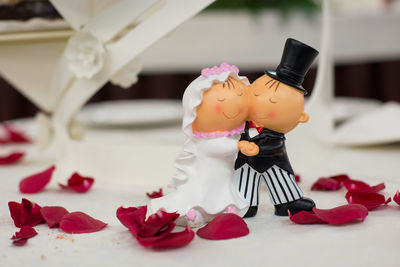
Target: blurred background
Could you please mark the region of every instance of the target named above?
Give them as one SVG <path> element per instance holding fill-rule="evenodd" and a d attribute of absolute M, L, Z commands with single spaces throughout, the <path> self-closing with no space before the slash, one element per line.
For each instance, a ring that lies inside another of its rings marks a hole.
<path fill-rule="evenodd" d="M 274 69 L 279 62 L 284 41 L 288 37 L 295 37 L 319 48 L 320 40 L 321 2 L 312 0 L 217 0 L 214 4 L 192 19 L 180 26 L 174 31 L 145 51 L 141 58 L 143 69 L 136 84 L 126 89 L 107 83 L 89 102 L 128 99 L 180 99 L 187 85 L 198 76 L 202 68 L 218 64 L 224 61 L 239 66 L 242 75 L 246 75 L 251 82 L 266 69 Z M 335 71 L 335 96 L 376 101 L 400 101 L 400 0 L 333 0 L 334 49 Z M 59 30 L 66 34 L 63 38 L 68 38 L 68 26 L 62 19 L 50 2 L 42 0 L 0 0 L 0 51 L 3 44 L 16 46 L 26 42 L 42 42 L 34 36 L 16 35 L 16 33 L 41 32 Z M 0 73 L 0 108 L 0 121 L 33 116 L 38 109 L 27 99 L 13 88 L 13 83 Z M 315 66 L 308 74 L 303 85 L 306 89 L 311 90 L 316 76 Z M 44 24 L 40 27 L 26 27 L 38 18 Z M 34 64 L 40 69 L 42 59 Z"/>

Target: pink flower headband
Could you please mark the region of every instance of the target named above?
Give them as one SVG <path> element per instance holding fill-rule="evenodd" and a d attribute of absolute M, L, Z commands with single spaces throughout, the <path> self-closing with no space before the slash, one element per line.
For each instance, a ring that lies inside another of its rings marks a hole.
<path fill-rule="evenodd" d="M 215 66 L 211 68 L 206 68 L 202 69 L 201 74 L 203 77 L 207 78 L 213 75 L 217 75 L 221 73 L 229 71 L 232 72 L 239 73 L 239 70 L 237 66 L 233 65 L 229 65 L 228 63 L 224 62 L 219 66 Z"/>

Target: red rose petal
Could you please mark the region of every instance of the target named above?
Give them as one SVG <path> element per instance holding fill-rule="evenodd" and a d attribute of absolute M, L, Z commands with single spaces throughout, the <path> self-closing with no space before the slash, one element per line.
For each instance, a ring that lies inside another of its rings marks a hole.
<path fill-rule="evenodd" d="M 312 185 L 311 190 L 317 190 L 332 191 L 341 189 L 342 185 L 341 184 L 338 180 L 330 178 L 327 178 L 321 177 Z"/>
<path fill-rule="evenodd" d="M 295 174 L 295 180 L 297 183 L 301 182 L 301 176 L 297 174 Z"/>
<path fill-rule="evenodd" d="M 333 179 L 341 183 L 345 181 L 350 179 L 350 177 L 346 174 L 338 174 L 340 175 L 336 175 L 328 177 L 329 178 Z"/>
<path fill-rule="evenodd" d="M 244 220 L 239 216 L 235 214 L 229 213 L 225 213 L 217 216 L 210 222 L 205 226 L 201 228 L 197 231 L 197 235 L 205 239 L 218 240 L 228 239 L 241 237 L 249 234 L 249 230 Z"/>
<path fill-rule="evenodd" d="M 60 227 L 59 226 L 59 224 L 64 215 L 68 214 L 69 213 L 65 208 L 58 206 L 45 206 L 47 207 L 42 207 L 41 212 L 41 214 L 43 218 L 46 222 L 50 228 Z"/>
<path fill-rule="evenodd" d="M 22 210 L 21 214 L 21 218 L 24 223 L 24 225 L 27 225 L 34 226 L 43 222 L 44 221 L 40 211 L 41 211 L 41 206 L 29 200 L 23 198 L 21 202 L 21 210 Z"/>
<path fill-rule="evenodd" d="M 144 226 L 145 225 L 145 221 L 147 210 L 147 206 L 142 206 L 137 208 L 135 207 L 124 208 L 122 207 L 118 208 L 117 213 L 117 217 L 123 225 L 129 229 L 131 231 L 135 238 L 138 237 L 139 233 Z"/>
<path fill-rule="evenodd" d="M 14 164 L 20 161 L 24 155 L 24 153 L 20 152 L 14 152 L 6 156 L 2 157 L 0 157 L 0 165 L 9 165 Z"/>
<path fill-rule="evenodd" d="M 55 167 L 54 165 L 49 168 L 39 173 L 30 176 L 20 181 L 19 188 L 21 193 L 37 193 L 43 190 L 46 185 L 50 182 L 54 169 L 55 171 Z"/>
<path fill-rule="evenodd" d="M 393 198 L 393 201 L 397 203 L 399 206 L 400 204 L 400 193 L 398 190 Z"/>
<path fill-rule="evenodd" d="M 344 181 L 350 180 L 349 176 L 345 174 L 339 174 L 341 175 L 336 175 L 328 177 L 321 177 L 312 185 L 311 190 L 329 191 L 333 191 L 341 189 L 342 185 L 343 182 L 344 184 Z"/>
<path fill-rule="evenodd" d="M 17 232 L 13 235 L 11 239 L 14 240 L 24 238 L 24 239 L 28 239 L 37 235 L 38 234 L 33 227 L 26 225 L 22 227 L 19 232 Z"/>
<path fill-rule="evenodd" d="M 117 217 L 121 222 L 125 226 L 130 230 L 135 238 L 142 238 L 153 237 L 157 236 L 158 237 L 167 230 L 172 230 L 175 225 L 175 223 L 171 229 L 169 226 L 171 224 L 180 216 L 176 213 L 169 213 L 162 211 L 153 214 L 145 221 L 147 210 L 147 206 L 143 206 L 138 208 L 133 207 L 127 208 L 120 207 L 117 211 Z"/>
<path fill-rule="evenodd" d="M 90 177 L 84 177 L 78 174 L 79 173 L 74 173 L 69 179 L 67 183 L 67 185 L 59 184 L 62 188 L 67 189 L 69 189 L 79 193 L 83 193 L 88 191 L 92 186 L 94 182 L 94 179 Z"/>
<path fill-rule="evenodd" d="M 21 227 L 25 225 L 34 226 L 43 222 L 43 219 L 40 212 L 41 208 L 39 205 L 26 199 L 22 199 L 21 204 L 16 202 L 10 201 L 8 204 L 10 212 L 10 214 L 13 220 L 16 227 Z"/>
<path fill-rule="evenodd" d="M 117 211 L 117 217 L 123 225 L 127 227 L 132 234 L 141 245 L 145 247 L 166 248 L 180 247 L 186 245 L 191 242 L 194 237 L 193 231 L 188 226 L 184 231 L 171 233 L 175 226 L 174 222 L 180 215 L 176 213 L 169 213 L 162 211 L 152 214 L 146 221 L 147 206 L 142 206 L 137 208 L 135 207 L 126 208 L 120 207 Z"/>
<path fill-rule="evenodd" d="M 146 193 L 147 196 L 152 199 L 159 198 L 163 196 L 163 192 L 161 187 L 159 190 L 160 191 L 154 191 L 151 193 Z"/>
<path fill-rule="evenodd" d="M 155 235 L 162 232 L 161 230 L 168 226 L 168 225 L 176 220 L 179 216 L 179 214 L 175 213 L 169 213 L 162 211 L 160 211 L 152 215 L 146 220 L 145 225 L 141 233 L 141 236 L 146 237 Z"/>
<path fill-rule="evenodd" d="M 17 232 L 13 235 L 11 239 L 13 240 L 13 245 L 18 246 L 22 246 L 26 244 L 28 239 L 33 237 L 37 235 L 37 233 L 33 227 L 29 226 L 26 225 L 22 227 L 19 232 Z"/>
<path fill-rule="evenodd" d="M 386 200 L 384 195 L 378 193 L 365 191 L 351 190 L 347 192 L 346 197 L 348 203 L 353 204 L 361 204 L 365 206 L 368 210 L 371 210 L 389 202 L 390 202 L 390 199 Z"/>
<path fill-rule="evenodd" d="M 292 222 L 299 224 L 316 224 L 325 223 L 324 221 L 319 218 L 311 211 L 301 211 L 293 215 L 289 212 L 289 217 Z"/>
<path fill-rule="evenodd" d="M 13 201 L 9 201 L 11 202 L 8 202 L 9 209 L 11 217 L 13 219 L 15 227 L 22 227 L 23 225 L 23 223 L 21 217 L 21 204 Z"/>
<path fill-rule="evenodd" d="M 329 224 L 342 224 L 347 223 L 351 221 L 359 219 L 359 220 L 364 221 L 368 214 L 368 210 L 365 206 L 358 204 L 349 204 L 330 209 L 321 209 L 313 208 L 313 211 L 318 218 L 325 222 Z"/>
<path fill-rule="evenodd" d="M 173 229 L 175 228 L 176 224 L 172 222 L 171 221 L 163 230 L 152 236 L 143 236 L 139 235 L 135 237 L 135 235 L 132 230 L 132 229 L 133 228 L 129 229 L 133 235 L 137 240 L 140 244 L 146 247 L 154 246 L 154 243 L 159 241 L 165 238 L 168 238 Z"/>
<path fill-rule="evenodd" d="M 30 143 L 31 141 L 29 138 L 24 135 L 24 133 L 17 130 L 11 126 L 9 125 L 3 125 L 4 128 L 7 133 L 8 137 L 8 142 L 11 143 Z"/>
<path fill-rule="evenodd" d="M 187 227 L 184 231 L 178 232 L 170 233 L 165 237 L 156 241 L 152 242 L 147 242 L 139 240 L 138 240 L 141 245 L 145 247 L 166 248 L 172 248 L 181 247 L 186 245 L 190 243 L 193 239 L 195 235 L 191 228 Z"/>
<path fill-rule="evenodd" d="M 384 183 L 379 184 L 374 186 L 371 186 L 364 182 L 356 180 L 350 179 L 343 181 L 344 186 L 348 189 L 346 190 L 353 190 L 369 192 L 378 192 L 384 189 L 385 187 Z"/>
<path fill-rule="evenodd" d="M 99 231 L 104 228 L 107 224 L 99 220 L 93 218 L 86 214 L 82 212 L 72 212 L 63 216 L 60 222 L 60 227 L 64 232 L 72 234 L 86 233 L 90 233 Z"/>
<path fill-rule="evenodd" d="M 368 210 L 365 206 L 358 204 L 349 204 L 329 209 L 321 209 L 313 208 L 313 211 L 302 211 L 297 213 L 293 215 L 289 214 L 290 220 L 298 224 L 314 224 L 318 223 L 323 224 L 330 224 L 335 225 L 347 223 L 354 220 L 359 220 L 364 221 L 368 214 Z"/>
<path fill-rule="evenodd" d="M 18 246 L 24 246 L 27 242 L 28 239 L 21 238 L 23 239 L 17 239 L 12 241 L 13 245 Z"/>

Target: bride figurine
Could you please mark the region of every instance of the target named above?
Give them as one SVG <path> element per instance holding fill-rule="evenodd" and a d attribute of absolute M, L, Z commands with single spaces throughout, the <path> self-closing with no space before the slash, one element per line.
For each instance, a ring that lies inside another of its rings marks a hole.
<path fill-rule="evenodd" d="M 151 201 L 151 207 L 153 212 L 160 210 L 171 212 L 178 212 L 181 216 L 177 223 L 184 225 L 188 224 L 193 227 L 199 227 L 213 219 L 216 215 L 227 212 L 243 216 L 248 208 L 248 204 L 238 193 L 235 187 L 234 172 L 234 164 L 237 152 L 237 143 L 243 130 L 247 115 L 247 87 L 249 83 L 248 78 L 238 75 L 239 71 L 236 66 L 223 63 L 221 65 L 203 69 L 200 76 L 187 87 L 183 97 L 183 107 L 184 113 L 182 129 L 187 138 L 180 155 L 175 162 L 178 173 L 174 176 L 170 185 L 177 190 L 165 196 Z"/>

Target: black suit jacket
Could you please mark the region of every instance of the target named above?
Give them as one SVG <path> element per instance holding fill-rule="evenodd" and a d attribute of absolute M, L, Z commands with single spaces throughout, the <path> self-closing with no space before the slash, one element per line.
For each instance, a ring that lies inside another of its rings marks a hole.
<path fill-rule="evenodd" d="M 285 145 L 285 138 L 284 134 L 280 133 L 264 128 L 262 132 L 258 135 L 250 139 L 249 132 L 249 124 L 250 123 L 246 122 L 245 132 L 241 134 L 240 141 L 244 140 L 256 143 L 259 147 L 259 154 L 255 156 L 251 156 L 249 157 L 243 154 L 239 150 L 235 165 L 235 170 L 239 168 L 245 164 L 245 163 L 249 164 L 252 168 L 261 173 L 263 173 L 274 165 L 276 165 L 285 170 L 290 174 L 294 174 L 287 155 Z"/>

